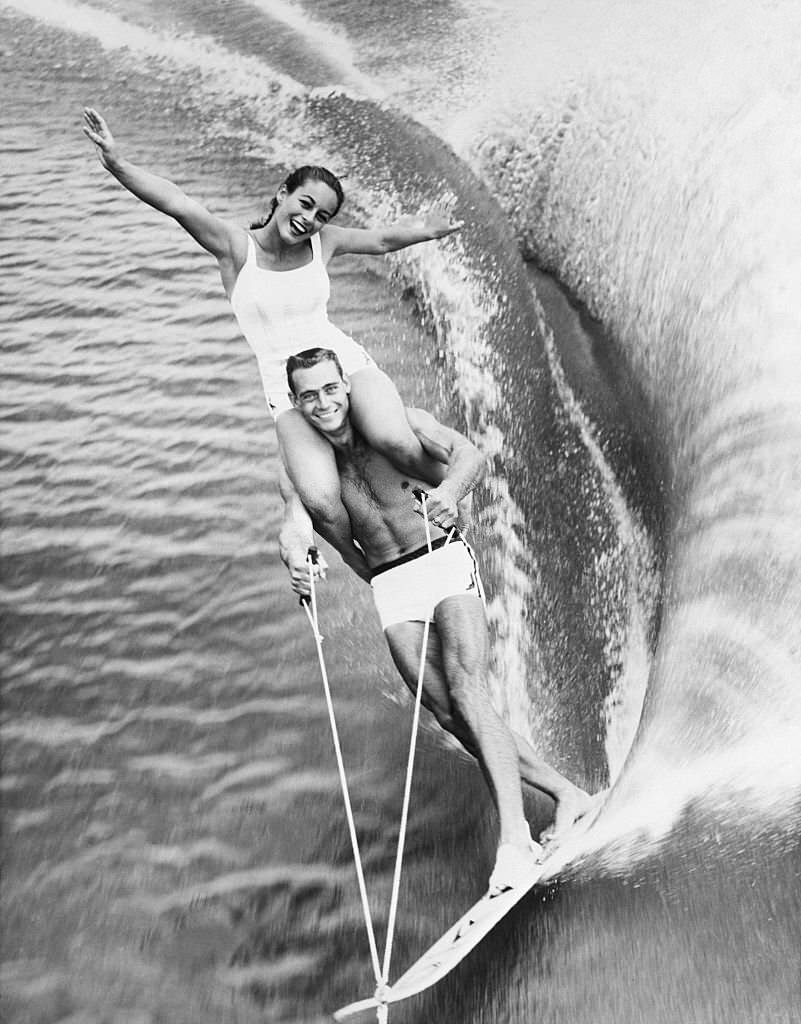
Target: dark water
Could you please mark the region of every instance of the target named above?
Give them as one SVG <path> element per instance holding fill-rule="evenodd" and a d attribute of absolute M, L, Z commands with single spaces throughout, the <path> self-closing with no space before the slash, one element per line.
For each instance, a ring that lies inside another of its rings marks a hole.
<path fill-rule="evenodd" d="M 650 391 L 608 347 L 608 337 L 548 279 L 528 273 L 517 256 L 518 223 L 437 137 L 371 105 L 307 91 L 337 81 L 375 96 L 393 87 L 395 104 L 442 124 L 442 108 L 419 100 L 434 79 L 454 94 L 474 87 L 487 54 L 478 6 L 324 4 L 307 13 L 280 5 L 122 4 L 104 8 L 31 2 L 2 14 L 3 548 L 3 1015 L 14 1022 L 319 1021 L 373 987 L 312 638 L 288 590 L 277 552 L 276 449 L 253 358 L 239 337 L 212 264 L 177 228 L 132 200 L 101 170 L 79 129 L 81 105 L 98 106 L 134 160 L 167 174 L 221 215 L 246 223 L 300 152 L 348 169 L 348 216 L 360 222 L 415 209 L 428 198 L 454 199 L 467 224 L 462 237 L 396 262 L 353 259 L 333 266 L 331 316 L 373 351 L 407 396 L 468 430 L 494 460 L 476 536 L 483 553 L 494 640 L 492 691 L 510 716 L 568 775 L 593 788 L 619 777 L 636 728 L 660 624 L 662 564 L 676 565 L 669 545 L 671 440 L 649 410 Z M 390 1013 L 392 1020 L 783 1024 L 800 1020 L 797 802 L 764 817 L 716 788 L 723 747 L 705 762 L 681 753 L 680 733 L 665 726 L 645 771 L 622 776 L 634 797 L 620 801 L 601 850 L 537 892 L 446 983 Z M 384 934 L 410 718 L 364 592 L 333 558 L 320 613 L 379 941 Z M 482 890 L 494 849 L 495 822 L 477 769 L 442 745 L 426 723 L 419 752 L 392 973 L 403 970 Z M 547 801 L 529 801 L 533 823 L 547 822 Z"/>

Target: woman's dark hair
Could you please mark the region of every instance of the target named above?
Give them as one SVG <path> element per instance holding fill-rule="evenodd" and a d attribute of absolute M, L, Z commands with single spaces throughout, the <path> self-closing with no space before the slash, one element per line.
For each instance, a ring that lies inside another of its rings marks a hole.
<path fill-rule="evenodd" d="M 345 196 L 340 180 L 330 171 L 325 167 L 313 165 L 305 165 L 295 169 L 284 181 L 283 185 L 289 194 L 293 192 L 307 181 L 316 181 L 324 183 L 334 191 L 337 197 L 337 204 L 333 216 L 337 213 L 343 204 Z M 250 230 L 256 230 L 265 226 L 273 216 L 277 205 L 277 198 L 273 197 L 269 211 L 264 217 L 250 225 Z"/>

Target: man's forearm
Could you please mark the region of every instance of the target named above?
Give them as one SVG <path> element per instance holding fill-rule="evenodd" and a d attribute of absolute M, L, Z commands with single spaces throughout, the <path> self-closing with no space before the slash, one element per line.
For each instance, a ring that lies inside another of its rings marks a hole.
<path fill-rule="evenodd" d="M 445 467 L 444 477 L 434 491 L 445 491 L 456 502 L 463 500 L 480 482 L 487 470 L 487 459 L 473 443 L 461 433 L 438 422 L 431 414 L 417 408 L 408 408 L 406 412 L 409 424 L 427 454 Z"/>
<path fill-rule="evenodd" d="M 441 527 L 448 528 L 460 522 L 460 510 L 464 510 L 466 501 L 486 473 L 488 460 L 465 436 L 450 428 L 445 427 L 428 413 L 418 409 L 407 409 L 407 419 L 426 452 L 445 467 L 444 479 L 429 491 L 425 502 L 421 501 L 416 510 Z"/>
<path fill-rule="evenodd" d="M 471 442 L 466 441 L 462 444 L 455 445 L 450 454 L 444 478 L 436 489 L 441 492 L 445 488 L 457 504 L 469 496 L 485 475 L 487 468 L 487 461 L 485 457 Z"/>
<path fill-rule="evenodd" d="M 281 558 L 288 566 L 293 559 L 304 560 L 307 552 L 314 544 L 314 538 L 310 520 L 306 514 L 301 518 L 285 509 L 285 515 L 278 535 L 279 553 Z"/>
<path fill-rule="evenodd" d="M 314 536 L 311 518 L 291 482 L 285 469 L 281 463 L 278 474 L 279 491 L 284 503 L 283 519 L 278 538 L 280 556 L 289 569 L 294 560 L 304 561 L 309 548 L 314 545 Z"/>
<path fill-rule="evenodd" d="M 481 481 L 487 472 L 487 458 L 474 446 L 470 444 L 462 451 L 456 453 L 453 461 L 446 472 L 446 479 L 450 485 L 456 487 L 459 501 L 468 496 Z"/>
<path fill-rule="evenodd" d="M 464 447 L 458 446 L 452 450 L 445 477 L 438 486 L 429 491 L 425 501 L 421 501 L 418 510 L 434 523 L 444 529 L 459 525 L 463 529 L 470 526 L 473 490 L 480 481 L 486 470 L 486 460 L 469 441 Z"/>

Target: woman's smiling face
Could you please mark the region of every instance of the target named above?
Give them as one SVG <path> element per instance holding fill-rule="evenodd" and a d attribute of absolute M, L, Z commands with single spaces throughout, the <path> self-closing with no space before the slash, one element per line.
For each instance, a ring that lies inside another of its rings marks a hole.
<path fill-rule="evenodd" d="M 278 191 L 275 215 L 276 223 L 282 238 L 291 245 L 305 240 L 320 230 L 337 212 L 339 205 L 338 197 L 333 189 L 323 182 L 308 179 L 290 194 L 283 185 Z"/>

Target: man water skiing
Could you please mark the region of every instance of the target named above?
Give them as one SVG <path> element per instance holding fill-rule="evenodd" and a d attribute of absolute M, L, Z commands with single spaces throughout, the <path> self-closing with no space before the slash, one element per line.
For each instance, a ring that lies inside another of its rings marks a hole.
<path fill-rule="evenodd" d="M 532 840 L 524 813 L 520 779 L 550 795 L 556 803 L 555 817 L 546 839 L 556 839 L 590 808 L 591 798 L 539 757 L 523 738 L 511 732 L 493 707 L 487 690 L 488 632 L 482 588 L 474 553 L 457 531 L 458 514 L 485 472 L 485 458 L 467 438 L 420 409 L 407 409 L 408 421 L 426 453 L 443 468 L 439 479 L 423 480 L 401 472 L 359 434 L 349 416 L 349 383 L 334 352 L 317 347 L 290 357 L 286 366 L 292 404 L 334 448 L 343 502 L 351 521 L 353 542 L 340 553 L 348 565 L 371 585 L 378 614 L 394 662 L 408 687 L 416 689 L 425 620 L 431 618 L 422 700 L 443 729 L 451 733 L 478 760 L 490 788 L 500 819 L 500 841 L 489 888 L 505 888 L 525 879 L 542 855 L 542 847 Z M 287 566 L 295 592 L 306 597 L 310 591 L 307 551 L 313 543 L 306 516 L 293 489 L 285 490 L 286 514 L 279 538 L 281 556 Z M 428 489 L 425 505 L 432 545 L 429 552 L 421 504 L 413 494 Z"/>

